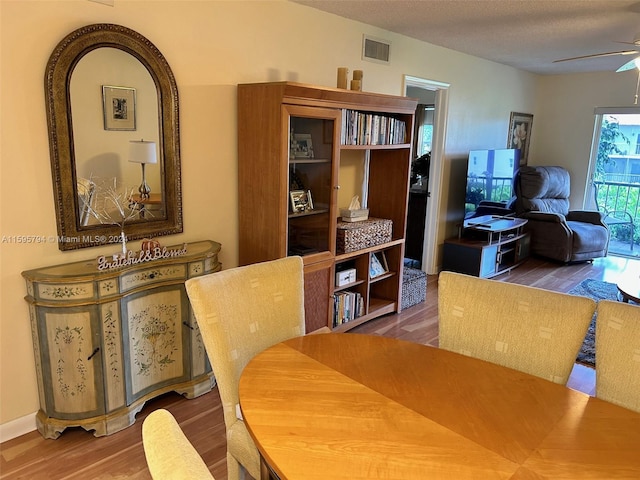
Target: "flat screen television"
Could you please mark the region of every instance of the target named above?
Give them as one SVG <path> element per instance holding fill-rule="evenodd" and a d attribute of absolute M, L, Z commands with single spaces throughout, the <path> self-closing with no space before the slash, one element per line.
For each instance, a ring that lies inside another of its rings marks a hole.
<path fill-rule="evenodd" d="M 506 204 L 513 195 L 513 178 L 519 166 L 520 154 L 520 149 L 488 149 L 484 150 L 473 150 L 469 152 L 466 182 L 465 213 L 465 218 L 473 217 L 482 200 Z"/>

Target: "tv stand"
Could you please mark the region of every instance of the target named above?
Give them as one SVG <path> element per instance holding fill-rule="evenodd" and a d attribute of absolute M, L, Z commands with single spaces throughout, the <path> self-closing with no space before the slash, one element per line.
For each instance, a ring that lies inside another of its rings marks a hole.
<path fill-rule="evenodd" d="M 443 270 L 453 271 L 485 278 L 489 278 L 507 272 L 519 265 L 528 258 L 530 249 L 530 234 L 522 230 L 528 220 L 514 217 L 494 215 L 486 215 L 465 220 L 459 229 L 458 237 L 446 240 L 444 246 Z"/>

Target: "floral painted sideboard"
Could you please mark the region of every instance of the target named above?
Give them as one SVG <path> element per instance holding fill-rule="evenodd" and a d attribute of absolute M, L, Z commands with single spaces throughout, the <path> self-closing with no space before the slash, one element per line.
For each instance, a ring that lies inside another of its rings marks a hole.
<path fill-rule="evenodd" d="M 166 255 L 147 262 L 133 262 L 117 268 L 99 269 L 97 259 L 41 268 L 22 273 L 26 281 L 37 374 L 40 408 L 36 420 L 38 430 L 46 438 L 57 438 L 66 427 L 76 426 L 95 431 L 95 436 L 109 435 L 131 425 L 147 400 L 173 390 L 191 399 L 210 391 L 215 382 L 202 339 L 184 287 L 184 280 L 221 270 L 217 255 L 222 245 L 212 241 L 203 241 L 164 249 L 173 255 Z"/>

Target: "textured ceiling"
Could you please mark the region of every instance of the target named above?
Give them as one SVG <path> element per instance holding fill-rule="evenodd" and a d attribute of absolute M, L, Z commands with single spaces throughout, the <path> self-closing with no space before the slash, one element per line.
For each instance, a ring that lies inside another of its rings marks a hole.
<path fill-rule="evenodd" d="M 632 42 L 640 31 L 640 2 L 623 0 L 371 0 L 291 0 L 291 1 L 418 39 L 436 45 L 539 74 L 556 74 L 615 70 L 636 56 L 634 55 L 619 55 L 557 63 L 553 60 L 592 54 L 636 49 L 640 57 L 640 48 L 618 42 Z"/>

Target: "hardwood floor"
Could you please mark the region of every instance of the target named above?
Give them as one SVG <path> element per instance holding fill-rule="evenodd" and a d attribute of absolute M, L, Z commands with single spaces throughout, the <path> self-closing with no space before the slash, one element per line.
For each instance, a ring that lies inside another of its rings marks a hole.
<path fill-rule="evenodd" d="M 226 480 L 225 434 L 219 393 L 215 390 L 194 400 L 187 400 L 177 394 L 171 393 L 147 403 L 134 425 L 111 436 L 97 438 L 82 429 L 68 429 L 56 440 L 44 440 L 37 431 L 0 444 L 0 479 L 45 479 L 149 479 L 141 438 L 141 427 L 144 419 L 153 409 L 166 408 L 174 414 L 187 436 L 201 455 L 217 480 Z M 588 263 L 564 266 L 533 258 L 511 272 L 494 279 L 562 292 L 566 292 L 588 277 L 615 283 L 623 270 L 632 263 L 640 265 L 638 260 L 611 257 Z M 382 335 L 437 346 L 438 339 L 437 310 L 437 276 L 428 276 L 427 301 L 408 309 L 397 315 L 389 315 L 358 327 L 351 332 Z M 593 369 L 576 364 L 568 386 L 590 394 L 594 393 L 595 373 Z"/>

